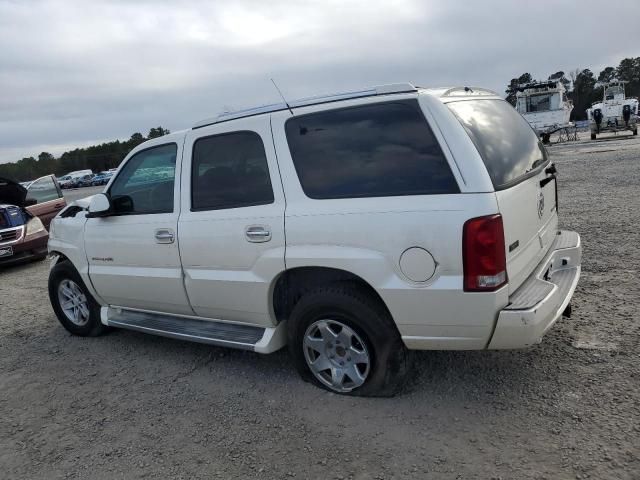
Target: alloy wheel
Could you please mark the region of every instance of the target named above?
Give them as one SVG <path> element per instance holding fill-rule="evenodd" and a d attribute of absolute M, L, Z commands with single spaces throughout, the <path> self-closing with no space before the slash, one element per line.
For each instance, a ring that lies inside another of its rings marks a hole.
<path fill-rule="evenodd" d="M 58 287 L 58 298 L 60 306 L 67 319 L 77 326 L 85 326 L 89 320 L 90 314 L 89 306 L 87 298 L 80 287 L 72 280 L 66 279 L 61 281 Z"/>
<path fill-rule="evenodd" d="M 345 393 L 363 385 L 369 375 L 371 364 L 371 359 L 365 343 L 361 337 L 350 327 L 339 321 L 328 319 L 322 319 L 311 324 L 307 329 L 304 336 L 303 345 L 304 353 L 307 364 L 313 374 L 320 382 L 336 392 Z"/>

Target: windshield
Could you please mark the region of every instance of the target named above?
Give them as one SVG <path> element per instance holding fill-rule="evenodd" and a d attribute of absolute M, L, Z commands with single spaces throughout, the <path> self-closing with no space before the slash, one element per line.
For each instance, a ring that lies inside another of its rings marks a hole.
<path fill-rule="evenodd" d="M 623 95 L 624 93 L 623 88 L 619 86 L 614 86 L 612 87 L 608 87 L 606 90 L 605 96 L 606 100 L 613 100 L 615 96 Z"/>
<path fill-rule="evenodd" d="M 535 133 L 523 117 L 506 101 L 485 99 L 450 102 L 446 104 L 466 130 L 481 156 L 496 190 L 507 188 L 525 177 L 527 173 L 547 163 L 548 159 L 544 148 Z"/>

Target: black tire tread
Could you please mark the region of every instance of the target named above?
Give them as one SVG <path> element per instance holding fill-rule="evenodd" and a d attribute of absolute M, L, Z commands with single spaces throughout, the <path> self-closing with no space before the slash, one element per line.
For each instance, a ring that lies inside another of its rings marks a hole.
<path fill-rule="evenodd" d="M 309 370 L 300 347 L 300 326 L 293 324 L 302 320 L 297 317 L 307 308 L 311 308 L 315 301 L 320 305 L 324 304 L 329 308 L 337 308 L 332 305 L 346 300 L 359 310 L 368 310 L 374 314 L 370 320 L 373 325 L 360 326 L 357 320 L 351 322 L 364 336 L 373 352 L 373 367 L 369 377 L 364 385 L 347 394 L 355 396 L 393 396 L 403 388 L 411 366 L 412 356 L 403 343 L 397 328 L 385 306 L 362 287 L 348 283 L 337 284 L 318 288 L 305 293 L 295 305 L 289 320 L 288 333 L 289 351 L 302 378 L 315 384 L 322 388 L 332 391 L 318 381 Z M 375 327 L 381 331 L 377 332 L 369 327 Z"/>
<path fill-rule="evenodd" d="M 65 329 L 74 335 L 92 337 L 99 336 L 107 332 L 110 329 L 100 321 L 100 306 L 88 291 L 82 279 L 72 263 L 68 260 L 63 260 L 54 265 L 49 274 L 48 290 L 51 304 L 58 319 Z M 80 327 L 69 322 L 59 306 L 57 295 L 57 287 L 58 279 L 69 278 L 79 285 L 83 290 L 89 304 L 90 316 L 89 322 L 84 326 Z"/>

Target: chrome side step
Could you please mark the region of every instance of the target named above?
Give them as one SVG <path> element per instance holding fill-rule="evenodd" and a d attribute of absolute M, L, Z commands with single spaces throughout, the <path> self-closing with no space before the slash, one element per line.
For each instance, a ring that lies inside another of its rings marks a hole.
<path fill-rule="evenodd" d="M 286 332 L 282 323 L 275 327 L 269 328 L 190 317 L 108 307 L 102 307 L 101 312 L 102 322 L 109 326 L 137 331 L 162 336 L 189 341 L 266 353 L 275 351 L 284 346 Z"/>

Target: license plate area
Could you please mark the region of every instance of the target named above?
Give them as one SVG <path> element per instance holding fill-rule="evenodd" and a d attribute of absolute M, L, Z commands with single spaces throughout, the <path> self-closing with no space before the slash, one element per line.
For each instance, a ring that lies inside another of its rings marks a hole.
<path fill-rule="evenodd" d="M 0 258 L 12 256 L 13 254 L 13 250 L 12 246 L 0 246 Z"/>

